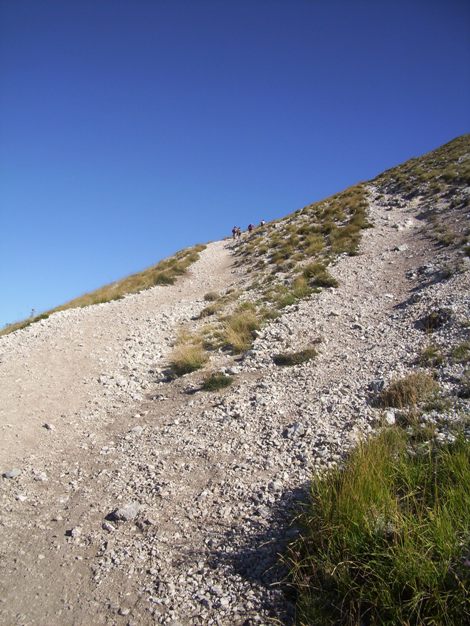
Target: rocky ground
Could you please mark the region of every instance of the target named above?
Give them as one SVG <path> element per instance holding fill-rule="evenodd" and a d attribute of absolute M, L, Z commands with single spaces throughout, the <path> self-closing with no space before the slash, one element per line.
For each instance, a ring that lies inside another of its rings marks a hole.
<path fill-rule="evenodd" d="M 243 271 L 231 268 L 231 242 L 211 243 L 188 275 L 173 287 L 158 287 L 117 302 L 55 314 L 51 318 L 0 339 L 1 471 L 7 475 L 1 480 L 1 623 L 10 625 L 169 624 L 292 624 L 293 608 L 283 580 L 285 575 L 277 555 L 297 531 L 290 521 L 313 471 L 323 471 L 340 460 L 348 449 L 385 419 L 394 422 L 394 413 L 373 408 L 373 397 L 389 380 L 413 367 L 423 347 L 430 342 L 421 322 L 430 311 L 446 310 L 445 319 L 432 337 L 444 350 L 468 338 L 470 311 L 468 256 L 434 245 L 418 217 L 422 211 L 419 198 L 409 203 L 395 196 L 381 195 L 370 185 L 370 219 L 375 227 L 364 232 L 359 256 L 340 258 L 331 271 L 341 284 L 285 309 L 284 314 L 261 330 L 250 353 L 238 360 L 220 354 L 219 361 L 236 377 L 233 387 L 218 393 L 199 392 L 200 372 L 166 383 L 163 374 L 169 349 L 182 323 L 190 323 L 205 305 L 203 294 L 243 284 Z M 300 349 L 317 340 L 318 357 L 295 367 L 278 368 L 271 359 L 276 353 Z M 469 406 L 464 398 L 446 409 L 445 420 L 431 410 L 425 419 L 439 422 L 439 438 L 450 437 L 446 425 Z M 455 392 L 465 366 L 457 362 L 443 366 L 439 380 L 444 391 Z"/>

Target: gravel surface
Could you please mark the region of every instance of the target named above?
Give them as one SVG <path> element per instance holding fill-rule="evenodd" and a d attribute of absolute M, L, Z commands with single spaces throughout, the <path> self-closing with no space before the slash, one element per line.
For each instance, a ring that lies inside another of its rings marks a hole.
<path fill-rule="evenodd" d="M 230 259 L 222 241 L 210 244 L 190 270 L 189 275 L 179 280 L 175 286 L 159 286 L 117 301 L 55 313 L 50 318 L 0 338 L 0 426 L 2 433 L 0 456 L 4 464 L 13 463 L 25 454 L 43 448 L 47 451 L 51 443 L 40 428 L 50 421 L 60 432 L 60 437 L 68 446 L 81 436 L 83 422 L 107 420 L 107 415 L 141 400 L 154 379 L 153 370 L 164 362 L 178 328 L 200 312 L 206 304 L 202 298 L 207 291 L 227 288 L 234 279 L 230 269 Z"/>
<path fill-rule="evenodd" d="M 370 400 L 392 378 L 410 369 L 429 339 L 418 323 L 430 310 L 445 309 L 449 315 L 433 338 L 444 347 L 465 339 L 470 312 L 468 259 L 461 257 L 462 271 L 443 275 L 445 265 L 454 261 L 458 252 L 435 248 L 421 228 L 419 199 L 409 203 L 387 195 L 381 196 L 370 186 L 370 218 L 375 227 L 365 231 L 359 256 L 340 258 L 331 271 L 341 284 L 285 309 L 284 314 L 260 331 L 252 349 L 242 360 L 219 356 L 236 379 L 233 386 L 219 393 L 195 392 L 203 376 L 199 371 L 168 384 L 162 376 L 169 348 L 181 324 L 190 321 L 205 306 L 204 293 L 244 283 L 242 273 L 231 269 L 230 245 L 220 241 L 209 245 L 188 276 L 172 287 L 158 287 L 118 302 L 55 314 L 48 320 L 0 339 L 2 498 L 0 551 L 3 565 L 0 608 L 4 624 L 131 624 L 291 624 L 294 612 L 282 582 L 285 574 L 277 555 L 297 531 L 290 521 L 313 471 L 324 471 L 341 460 L 348 449 L 385 419 L 394 420 L 394 412 L 374 409 Z M 272 357 L 279 352 L 299 350 L 319 339 L 317 358 L 293 367 L 276 367 Z M 442 384 L 452 390 L 464 368 L 456 362 L 443 373 Z"/>

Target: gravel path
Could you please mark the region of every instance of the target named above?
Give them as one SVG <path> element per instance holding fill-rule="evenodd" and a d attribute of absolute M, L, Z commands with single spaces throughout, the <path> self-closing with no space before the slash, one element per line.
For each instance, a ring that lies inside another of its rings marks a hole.
<path fill-rule="evenodd" d="M 102 420 L 106 414 L 141 400 L 152 379 L 152 370 L 163 362 L 179 326 L 188 321 L 205 306 L 203 296 L 207 291 L 225 289 L 234 279 L 230 270 L 231 260 L 223 242 L 210 243 L 187 275 L 173 286 L 163 287 L 159 286 L 114 302 L 56 313 L 49 318 L 0 339 L 0 457 L 3 466 L 17 463 L 26 453 L 48 451 L 51 441 L 44 437 L 43 424 L 51 423 L 58 429 L 65 450 L 73 443 L 70 438 L 80 437 L 81 420 Z"/>
<path fill-rule="evenodd" d="M 39 328 L 32 327 L 2 341 L 2 393 L 10 404 L 6 470 L 14 461 L 22 474 L 2 482 L 1 554 L 4 565 L 2 595 L 4 624 L 148 625 L 153 624 L 245 624 L 292 623 L 293 610 L 279 583 L 284 573 L 275 556 L 297 531 L 287 524 L 314 468 L 323 470 L 336 463 L 358 439 L 372 430 L 381 415 L 369 405 L 372 392 L 413 363 L 426 338 L 415 323 L 435 303 L 449 306 L 456 321 L 469 318 L 469 271 L 439 282 L 436 254 L 420 228 L 418 203 L 407 204 L 379 195 L 370 187 L 370 216 L 375 228 L 365 231 L 359 256 L 342 258 L 331 271 L 341 284 L 289 308 L 261 332 L 246 358 L 229 366 L 236 374 L 236 385 L 219 394 L 193 393 L 202 375 L 197 372 L 171 383 L 157 382 L 170 343 L 179 324 L 201 311 L 205 291 L 221 289 L 236 281 L 223 242 L 212 244 L 193 268 L 191 277 L 171 288 L 159 288 L 113 304 L 61 314 Z M 317 359 L 292 368 L 277 368 L 271 356 L 286 350 L 296 350 L 321 337 Z M 58 378 L 53 405 L 44 386 Z M 55 344 L 68 359 L 49 360 Z M 57 427 L 51 431 L 41 427 L 49 420 Z"/>

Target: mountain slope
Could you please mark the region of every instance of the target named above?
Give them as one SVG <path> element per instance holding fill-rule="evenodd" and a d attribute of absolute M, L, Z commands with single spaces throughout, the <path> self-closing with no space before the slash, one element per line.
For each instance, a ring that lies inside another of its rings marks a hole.
<path fill-rule="evenodd" d="M 14 624 L 169 624 L 264 624 L 274 617 L 287 624 L 293 620 L 293 608 L 279 583 L 285 572 L 276 565 L 276 554 L 294 534 L 287 522 L 312 473 L 335 465 L 360 438 L 372 432 L 385 417 L 374 401 L 381 389 L 421 364 L 434 373 L 441 387 L 433 405 L 422 412 L 423 423 L 433 421 L 437 436 L 445 440 L 469 408 L 467 390 L 470 298 L 468 243 L 468 187 L 460 172 L 448 182 L 442 173 L 433 175 L 443 188 L 431 193 L 432 180 L 416 180 L 415 161 L 398 188 L 391 173 L 266 226 L 240 242 L 219 242 L 209 245 L 184 279 L 169 288 L 155 288 L 113 303 L 64 312 L 0 339 L 3 444 L 2 470 L 20 469 L 21 474 L 1 481 L 4 505 L 1 521 L 3 623 Z M 167 375 L 171 343 L 199 342 L 211 359 L 203 370 L 172 380 Z M 216 394 L 198 391 L 209 370 L 223 371 L 234 378 L 232 386 Z M 248 312 L 259 328 L 248 327 L 248 344 L 240 349 L 227 332 Z M 467 136 L 449 144 L 447 166 L 468 162 Z M 312 347 L 318 355 L 292 367 L 279 367 L 272 357 L 295 354 Z M 459 236 L 441 242 L 432 219 L 437 217 Z M 431 366 L 422 359 L 431 342 L 443 356 L 439 366 Z M 206 294 L 218 305 L 208 315 Z"/>

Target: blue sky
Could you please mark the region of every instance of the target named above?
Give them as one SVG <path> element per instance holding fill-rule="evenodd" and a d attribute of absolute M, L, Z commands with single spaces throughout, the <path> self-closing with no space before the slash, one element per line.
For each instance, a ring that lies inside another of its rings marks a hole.
<path fill-rule="evenodd" d="M 27 316 L 33 307 L 38 312 L 147 266 L 184 246 L 224 237 L 233 226 L 278 217 L 433 148 L 470 130 L 470 3 L 466 0 L 362 0 L 233 0 L 0 0 L 0 325 Z"/>

